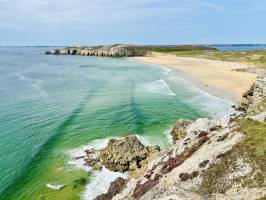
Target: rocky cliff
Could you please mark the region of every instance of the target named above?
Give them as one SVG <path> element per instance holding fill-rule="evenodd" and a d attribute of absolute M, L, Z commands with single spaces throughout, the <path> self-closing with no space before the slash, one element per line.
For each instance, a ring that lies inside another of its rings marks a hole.
<path fill-rule="evenodd" d="M 79 47 L 68 47 L 61 49 L 56 49 L 53 51 L 47 51 L 46 54 L 61 55 L 74 55 L 91 56 L 95 56 L 116 57 L 126 57 L 143 56 L 147 55 L 149 52 L 147 49 L 139 46 L 129 45 L 112 45 L 110 46 L 99 46 L 91 47 L 87 46 Z"/>
<path fill-rule="evenodd" d="M 162 150 L 158 147 L 146 147 L 139 142 L 137 138 L 132 136 L 121 140 L 110 140 L 106 148 L 101 150 L 92 157 L 97 160 L 99 166 L 104 166 L 111 170 L 120 172 L 129 171 L 130 175 L 128 179 L 123 179 L 119 178 L 112 182 L 107 193 L 98 196 L 95 200 L 152 200 L 171 199 L 175 200 L 184 199 L 202 200 L 207 199 L 219 200 L 244 199 L 248 200 L 257 199 L 265 199 L 266 195 L 266 127 L 265 119 L 266 103 L 266 79 L 264 75 L 259 77 L 252 87 L 243 95 L 243 99 L 239 105 L 235 114 L 217 119 L 213 119 L 201 118 L 194 121 L 190 120 L 180 119 L 175 124 L 171 133 L 174 143 L 171 148 Z M 89 155 L 87 158 L 87 164 L 91 164 L 91 160 Z M 100 167 L 95 168 L 100 171 Z M 88 155 L 91 153 L 88 149 Z"/>

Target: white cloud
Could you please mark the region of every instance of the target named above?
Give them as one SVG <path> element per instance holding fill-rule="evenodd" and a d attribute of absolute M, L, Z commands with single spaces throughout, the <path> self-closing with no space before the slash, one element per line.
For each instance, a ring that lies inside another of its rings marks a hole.
<path fill-rule="evenodd" d="M 200 10 L 207 7 L 209 9 L 221 10 L 224 8 L 219 5 L 210 3 L 202 0 L 185 0 L 181 1 L 169 0 L 111 0 L 66 0 L 62 1 L 54 0 L 0 0 L 0 27 L 17 27 L 46 26 L 48 27 L 69 25 L 74 23 L 90 25 L 103 22 L 122 21 L 144 17 L 163 15 L 173 15 L 179 13 L 186 13 L 188 14 L 193 11 Z"/>

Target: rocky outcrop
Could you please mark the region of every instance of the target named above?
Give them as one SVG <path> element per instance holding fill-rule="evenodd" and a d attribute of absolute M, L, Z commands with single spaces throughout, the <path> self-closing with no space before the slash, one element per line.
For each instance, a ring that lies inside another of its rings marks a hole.
<path fill-rule="evenodd" d="M 172 139 L 174 143 L 179 140 L 184 138 L 186 134 L 187 127 L 193 122 L 193 120 L 183 119 L 179 119 L 175 124 L 171 132 Z"/>
<path fill-rule="evenodd" d="M 101 150 L 100 155 L 101 163 L 108 169 L 112 171 L 124 172 L 130 170 L 134 170 L 141 167 L 141 161 L 142 161 L 147 158 L 148 155 L 154 151 L 158 151 L 161 149 L 158 147 L 153 148 L 151 147 L 146 147 L 140 142 L 136 136 L 128 136 L 123 140 L 119 140 L 111 139 L 108 144 L 107 147 Z"/>
<path fill-rule="evenodd" d="M 48 54 L 59 55 L 73 55 L 90 56 L 94 56 L 115 57 L 126 57 L 143 56 L 147 55 L 149 52 L 147 49 L 142 47 L 130 45 L 112 45 L 110 46 L 106 46 L 86 47 L 69 47 L 61 49 L 56 49 L 53 51 L 46 51 L 45 54 L 50 55 Z"/>
<path fill-rule="evenodd" d="M 248 90 L 242 95 L 242 99 L 237 108 L 238 111 L 247 112 L 256 106 L 257 104 L 261 99 L 261 98 L 266 96 L 266 77 L 263 73 L 262 75 L 258 77 L 255 83 L 251 86 L 249 90 Z"/>
<path fill-rule="evenodd" d="M 122 193 L 116 195 L 113 199 L 116 200 L 127 200 L 140 199 L 144 200 L 159 199 L 191 199 L 205 199 L 201 195 L 195 192 L 197 186 L 202 178 L 201 175 L 208 167 L 210 165 L 218 160 L 218 157 L 228 151 L 243 138 L 243 135 L 235 130 L 235 123 L 227 118 L 222 119 L 199 119 L 187 126 L 185 137 L 176 141 L 176 144 L 163 155 L 150 162 L 144 175 L 130 180 Z"/>
<path fill-rule="evenodd" d="M 85 151 L 86 155 L 83 159 L 87 165 L 91 167 L 95 170 L 100 170 L 103 166 L 108 169 L 112 171 L 119 172 L 131 171 L 141 167 L 145 163 L 145 159 L 155 153 L 161 151 L 159 146 L 150 147 L 152 146 L 145 146 L 140 142 L 136 136 L 129 136 L 123 139 L 110 139 L 106 147 L 102 149 L 98 150 L 94 149 L 88 149 Z"/>

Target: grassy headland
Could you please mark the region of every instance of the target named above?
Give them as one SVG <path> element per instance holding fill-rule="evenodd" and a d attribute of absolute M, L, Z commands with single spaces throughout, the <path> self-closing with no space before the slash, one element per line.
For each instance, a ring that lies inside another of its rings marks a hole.
<path fill-rule="evenodd" d="M 257 67 L 261 68 L 266 69 L 266 49 L 264 50 L 241 51 L 220 51 L 214 48 L 204 48 L 203 46 L 185 45 L 186 46 L 181 45 L 183 46 L 169 47 L 163 47 L 165 46 L 151 48 L 150 50 L 154 52 L 161 53 L 165 53 L 182 57 L 188 57 L 203 58 L 213 60 L 217 60 L 235 62 L 241 62 L 254 65 Z"/>

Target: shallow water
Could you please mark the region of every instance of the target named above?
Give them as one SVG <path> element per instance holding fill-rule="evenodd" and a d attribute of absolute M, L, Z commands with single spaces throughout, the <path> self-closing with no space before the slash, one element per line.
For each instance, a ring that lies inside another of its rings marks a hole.
<path fill-rule="evenodd" d="M 200 117 L 220 116 L 230 111 L 231 103 L 201 91 L 177 76 L 168 69 L 134 62 L 127 59 L 69 56 L 49 56 L 42 54 L 48 48 L 27 47 L 18 47 L 14 48 L 0 48 L 0 159 L 0 199 L 79 199 L 85 186 L 75 180 L 82 178 L 86 179 L 89 184 L 94 178 L 85 171 L 68 165 L 69 156 L 66 152 L 90 143 L 97 139 L 103 139 L 109 137 L 119 137 L 131 134 L 137 134 L 149 143 L 163 145 L 169 144 L 169 138 L 167 132 L 177 118 L 187 118 L 194 119 Z M 65 185 L 60 191 L 53 191 L 45 186 L 48 184 Z"/>

